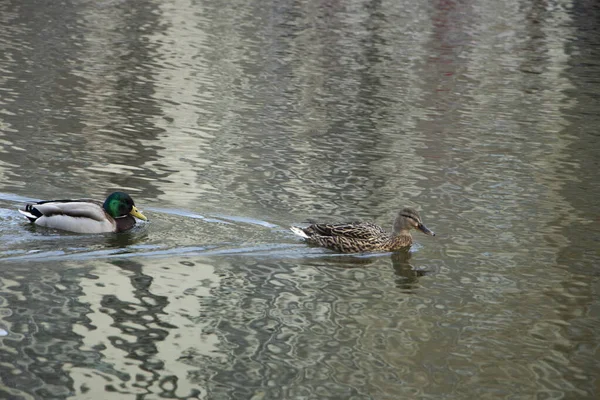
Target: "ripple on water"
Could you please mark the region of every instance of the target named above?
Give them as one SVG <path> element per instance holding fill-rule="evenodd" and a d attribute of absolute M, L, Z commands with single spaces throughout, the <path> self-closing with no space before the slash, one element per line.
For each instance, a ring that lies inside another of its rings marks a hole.
<path fill-rule="evenodd" d="M 597 8 L 593 2 L 578 2 L 574 8 L 559 2 L 410 2 L 197 2 L 32 2 L 0 1 L 0 144 L 0 353 L 1 397 L 80 398 L 103 392 L 122 397 L 271 398 L 367 399 L 378 398 L 593 398 L 597 397 L 598 292 L 598 115 Z M 415 205 L 438 237 L 416 236 L 412 253 L 348 256 L 306 246 L 286 230 L 290 224 L 311 219 L 336 220 L 369 219 L 389 228 L 398 207 Z M 130 192 L 151 221 L 124 235 L 75 235 L 32 228 L 16 213 L 16 206 L 29 198 L 102 197 L 117 187 Z"/>

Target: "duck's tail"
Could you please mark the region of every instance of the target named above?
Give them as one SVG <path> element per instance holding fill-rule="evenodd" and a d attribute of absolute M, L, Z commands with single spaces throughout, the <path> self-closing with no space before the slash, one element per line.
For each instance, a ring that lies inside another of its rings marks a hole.
<path fill-rule="evenodd" d="M 24 208 L 17 209 L 21 214 L 25 216 L 32 222 L 33 222 L 43 215 L 42 214 L 30 204 L 26 204 Z"/>
<path fill-rule="evenodd" d="M 293 226 L 289 228 L 293 233 L 303 238 L 308 239 L 309 237 L 302 229 L 294 226 Z"/>

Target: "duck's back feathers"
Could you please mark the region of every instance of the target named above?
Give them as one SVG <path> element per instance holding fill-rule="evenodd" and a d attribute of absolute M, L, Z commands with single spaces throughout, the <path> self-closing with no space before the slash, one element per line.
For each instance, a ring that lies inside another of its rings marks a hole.
<path fill-rule="evenodd" d="M 301 230 L 310 237 L 315 235 L 322 236 L 339 236 L 360 239 L 368 239 L 374 236 L 381 235 L 388 235 L 381 227 L 369 222 L 352 222 L 354 223 L 334 224 L 313 224 Z"/>
<path fill-rule="evenodd" d="M 46 201 L 30 204 L 26 204 L 24 208 L 19 210 L 24 214 L 28 213 L 32 216 L 39 218 L 44 216 L 48 217 L 60 215 L 66 215 L 74 217 L 90 218 L 95 220 L 100 221 L 106 218 L 106 213 L 102 207 L 102 203 L 91 199 L 80 199 L 76 200 L 60 200 Z"/>

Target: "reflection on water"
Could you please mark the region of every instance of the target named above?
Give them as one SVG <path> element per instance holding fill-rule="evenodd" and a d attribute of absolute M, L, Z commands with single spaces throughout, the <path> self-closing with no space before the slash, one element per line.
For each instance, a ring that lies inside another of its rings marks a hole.
<path fill-rule="evenodd" d="M 599 262 L 598 107 L 599 9 L 589 2 L 392 2 L 370 1 L 291 3 L 113 1 L 36 4 L 12 0 L 0 3 L 0 341 L 0 398 L 91 398 L 319 399 L 476 398 L 598 398 Z M 371 220 L 388 228 L 399 207 L 415 206 L 438 236 L 417 236 L 410 253 L 342 255 L 306 246 L 289 232 L 288 226 L 307 220 Z M 16 211 L 20 203 L 36 199 L 102 197 L 116 188 L 130 192 L 150 220 L 127 233 L 115 235 L 79 235 L 31 227 Z"/>

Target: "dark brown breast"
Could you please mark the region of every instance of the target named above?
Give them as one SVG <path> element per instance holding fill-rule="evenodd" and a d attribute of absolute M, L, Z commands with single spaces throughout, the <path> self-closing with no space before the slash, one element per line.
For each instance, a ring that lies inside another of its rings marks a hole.
<path fill-rule="evenodd" d="M 126 215 L 126 216 L 118 218 L 115 218 L 116 226 L 116 232 L 121 232 L 126 231 L 132 228 L 136 223 L 136 222 L 134 217 L 130 215 Z"/>

